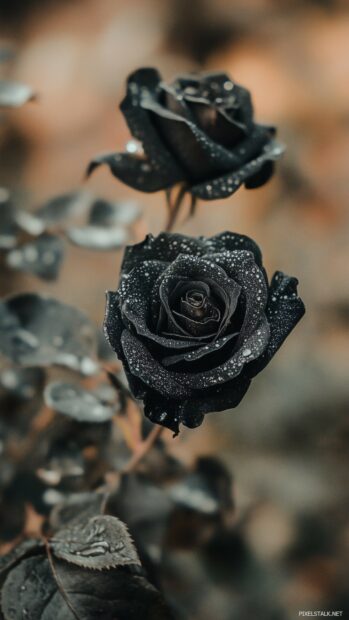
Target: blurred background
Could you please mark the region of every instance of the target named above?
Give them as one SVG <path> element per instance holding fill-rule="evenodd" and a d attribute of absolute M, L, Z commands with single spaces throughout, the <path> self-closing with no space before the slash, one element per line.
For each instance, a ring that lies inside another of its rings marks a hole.
<path fill-rule="evenodd" d="M 207 570 L 189 548 L 177 552 L 176 562 L 182 577 L 173 584 L 174 595 L 193 620 L 296 619 L 299 610 L 348 609 L 346 558 L 349 544 L 348 506 L 349 302 L 348 206 L 349 202 L 349 6 L 346 0 L 29 0 L 0 0 L 1 45 L 14 52 L 1 67 L 2 76 L 28 83 L 38 95 L 36 100 L 0 116 L 0 184 L 10 188 L 19 205 L 31 211 L 51 197 L 84 187 L 107 199 L 134 199 L 143 207 L 143 219 L 134 233 L 136 239 L 148 232 L 158 233 L 165 224 L 164 194 L 142 195 L 117 182 L 106 169 L 99 169 L 88 182 L 83 181 L 86 166 L 96 153 L 122 149 L 130 137 L 118 105 L 124 94 L 126 75 L 139 66 L 157 66 L 166 79 L 183 70 L 222 70 L 252 91 L 256 120 L 277 125 L 280 139 L 289 147 L 272 180 L 263 188 L 249 192 L 243 189 L 224 201 L 200 203 L 195 218 L 175 228 L 183 233 L 211 235 L 227 229 L 252 236 L 261 247 L 269 274 L 278 269 L 298 278 L 307 313 L 268 368 L 255 379 L 245 399 L 235 411 L 210 415 L 196 432 L 184 431 L 170 446 L 172 453 L 189 462 L 199 455 L 219 455 L 234 475 L 236 536 L 212 547 Z M 70 246 L 58 283 L 43 283 L 32 277 L 2 271 L 1 295 L 20 291 L 41 291 L 84 309 L 99 324 L 103 320 L 105 290 L 116 288 L 121 253 L 98 253 Z"/>

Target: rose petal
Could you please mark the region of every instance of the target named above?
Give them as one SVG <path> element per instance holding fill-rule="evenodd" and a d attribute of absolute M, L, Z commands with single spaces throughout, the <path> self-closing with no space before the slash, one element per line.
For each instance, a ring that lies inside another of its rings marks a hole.
<path fill-rule="evenodd" d="M 122 332 L 126 330 L 121 317 L 119 305 L 120 304 L 118 292 L 107 292 L 107 299 L 105 317 L 103 326 L 105 337 L 121 362 L 123 363 L 128 383 L 132 392 L 136 398 L 143 398 L 146 392 L 145 386 L 135 377 L 131 373 L 128 368 L 127 361 L 125 357 L 121 343 Z"/>
<path fill-rule="evenodd" d="M 245 124 L 251 131 L 253 124 L 253 109 L 250 92 L 245 88 L 233 81 L 228 74 L 219 72 L 201 72 L 196 76 L 191 74 L 178 76 L 172 85 L 178 92 L 183 93 L 188 100 L 198 101 L 206 104 L 220 104 L 224 110 L 229 111 L 230 108 L 234 107 L 234 112 L 239 121 Z M 194 90 L 197 90 L 197 95 L 193 94 L 189 95 L 185 91 L 188 86 L 194 86 Z M 222 101 L 217 102 L 217 98 Z"/>
<path fill-rule="evenodd" d="M 193 362 L 197 361 L 202 358 L 208 356 L 212 353 L 215 353 L 223 348 L 229 342 L 238 335 L 238 333 L 234 333 L 223 337 L 213 342 L 209 342 L 206 344 L 201 343 L 200 347 L 193 351 L 193 350 L 182 353 L 175 355 L 166 357 L 162 359 L 162 364 L 167 367 L 182 361 L 189 362 Z"/>
<path fill-rule="evenodd" d="M 158 393 L 154 393 L 149 391 L 144 400 L 144 413 L 148 419 L 152 422 L 168 428 L 174 432 L 175 436 L 179 434 L 179 427 L 181 423 L 183 423 L 192 428 L 200 426 L 204 419 L 204 415 L 200 413 L 195 409 L 186 416 L 184 416 L 184 409 L 187 402 L 186 400 L 180 401 L 162 397 Z"/>
<path fill-rule="evenodd" d="M 147 338 L 166 348 L 183 349 L 187 349 L 191 347 L 191 343 L 186 340 L 180 340 L 163 337 L 154 330 L 150 329 L 148 324 L 150 319 L 149 306 L 149 302 L 150 294 L 154 286 L 154 282 L 164 270 L 166 268 L 166 264 L 159 261 L 145 261 L 133 269 L 129 274 L 123 275 L 118 292 L 118 304 L 121 324 L 134 328 L 138 334 Z M 107 308 L 108 324 L 113 325 L 113 311 Z M 117 345 L 110 342 L 115 350 Z M 121 332 L 119 331 L 116 337 L 120 337 Z M 198 342 L 196 346 L 201 345 Z"/>
<path fill-rule="evenodd" d="M 254 241 L 247 236 L 227 231 L 209 238 L 201 237 L 194 238 L 176 233 L 161 233 L 156 237 L 150 234 L 140 243 L 126 247 L 125 254 L 122 266 L 122 271 L 130 271 L 135 265 L 144 260 L 161 260 L 169 262 L 174 261 L 179 254 L 186 254 L 202 256 L 220 252 L 222 250 L 246 250 L 252 252 L 255 256 L 256 262 L 258 265 L 262 263 L 260 249 Z"/>
<path fill-rule="evenodd" d="M 155 360 L 142 342 L 125 329 L 122 334 L 121 341 L 123 352 L 125 356 L 131 373 L 145 383 L 148 387 L 157 391 L 161 394 L 170 397 L 181 399 L 189 396 L 190 392 L 186 387 L 176 380 L 174 373 L 170 373 L 165 369 Z"/>
<path fill-rule="evenodd" d="M 268 144 L 264 146 L 263 153 L 242 166 L 237 171 L 233 171 L 219 177 L 197 185 L 192 186 L 190 190 L 192 194 L 204 200 L 212 200 L 227 197 L 233 193 L 248 179 L 260 171 L 266 162 L 278 159 L 284 151 L 284 147 L 278 142 L 271 140 Z"/>
<path fill-rule="evenodd" d="M 263 271 L 255 263 L 254 258 L 249 252 L 243 251 L 230 252 L 226 251 L 213 256 L 212 254 L 211 259 L 223 268 L 228 275 L 241 287 L 245 297 L 245 314 L 243 323 L 240 330 L 240 336 L 237 343 L 237 347 L 241 345 L 242 341 L 253 333 L 256 327 L 264 313 L 268 296 L 268 290 Z"/>
<path fill-rule="evenodd" d="M 247 136 L 247 129 L 245 125 L 234 119 L 233 114 L 229 115 L 229 112 L 223 109 L 210 106 L 205 102 L 191 103 L 190 108 L 198 125 L 207 135 L 211 139 L 215 142 L 229 149 L 233 149 L 239 143 Z"/>
<path fill-rule="evenodd" d="M 194 238 L 175 233 L 168 233 L 164 232 L 155 237 L 150 234 L 140 243 L 126 247 L 121 270 L 127 273 L 134 267 L 145 260 L 153 260 L 171 262 L 180 254 L 201 255 L 205 253 L 205 244 L 203 238 Z"/>
<path fill-rule="evenodd" d="M 155 192 L 167 188 L 171 186 L 182 178 L 181 176 L 174 178 L 174 174 L 168 174 L 167 169 L 163 168 L 157 167 L 148 159 L 125 153 L 107 153 L 95 157 L 88 166 L 86 174 L 90 176 L 95 169 L 101 165 L 106 164 L 109 168 L 114 177 L 131 187 L 137 190 L 145 192 Z"/>
<path fill-rule="evenodd" d="M 103 327 L 105 336 L 107 340 L 121 361 L 125 360 L 120 342 L 122 333 L 125 328 L 121 316 L 118 292 L 107 291 L 106 296 L 106 306 L 104 323 Z"/>
<path fill-rule="evenodd" d="M 267 161 L 257 173 L 249 177 L 245 183 L 246 189 L 255 189 L 262 186 L 269 181 L 269 180 L 273 175 L 275 167 L 274 161 Z"/>
<path fill-rule="evenodd" d="M 246 372 L 251 378 L 260 372 L 269 362 L 283 343 L 286 338 L 303 316 L 305 312 L 305 307 L 303 302 L 297 294 L 297 287 L 298 281 L 295 277 L 290 277 L 278 271 L 274 275 L 271 282 L 266 313 L 270 328 L 270 340 L 268 346 L 261 357 L 246 368 Z"/>
<path fill-rule="evenodd" d="M 172 151 L 193 182 L 205 178 L 210 178 L 216 173 L 240 168 L 243 164 L 258 154 L 263 147 L 270 139 L 268 131 L 263 127 L 256 125 L 254 132 L 240 142 L 236 149 L 229 149 L 219 144 L 210 138 L 205 131 L 201 129 L 193 122 L 167 109 L 152 97 L 143 96 L 141 103 L 143 108 L 153 113 L 160 130 Z"/>
<path fill-rule="evenodd" d="M 132 134 L 136 138 L 142 143 L 145 152 L 148 158 L 151 167 L 159 172 L 161 176 L 167 179 L 168 186 L 176 183 L 184 177 L 182 170 L 177 162 L 166 148 L 151 120 L 150 116 L 147 111 L 143 108 L 142 103 L 145 94 L 149 97 L 155 97 L 159 94 L 160 76 L 158 72 L 152 68 L 144 68 L 136 71 L 129 76 L 127 84 L 127 93 L 120 106 Z"/>
<path fill-rule="evenodd" d="M 177 92 L 172 86 L 165 83 L 166 82 L 161 82 L 160 87 L 164 97 L 159 96 L 161 101 L 162 97 L 164 100 L 164 104 L 168 109 L 176 114 L 181 115 L 185 117 L 189 120 L 193 120 L 191 114 L 190 110 L 180 90 Z"/>
<path fill-rule="evenodd" d="M 254 333 L 244 341 L 241 347 L 233 354 L 229 360 L 219 365 L 213 369 L 191 374 L 189 373 L 183 373 L 171 372 L 171 375 L 184 386 L 191 389 L 199 390 L 221 384 L 226 383 L 240 374 L 245 364 L 259 357 L 265 349 L 268 344 L 270 336 L 270 330 L 267 320 L 263 318 Z"/>
<path fill-rule="evenodd" d="M 152 389 L 167 397 L 177 399 L 190 398 L 193 390 L 199 390 L 226 383 L 240 374 L 245 364 L 259 357 L 265 349 L 269 341 L 270 332 L 268 323 L 266 319 L 262 319 L 260 324 L 254 334 L 244 342 L 242 347 L 227 361 L 213 369 L 194 373 L 175 372 L 166 370 L 151 354 L 143 343 L 134 336 L 125 330 L 122 335 L 122 346 L 131 373 Z"/>
<path fill-rule="evenodd" d="M 219 329 L 217 331 L 217 337 L 224 331 L 236 308 L 240 292 L 240 288 L 238 284 L 228 277 L 226 273 L 216 264 L 208 258 L 206 259 L 196 256 L 179 255 L 161 275 L 154 285 L 152 296 L 152 302 L 153 314 L 157 313 L 158 303 L 158 297 L 160 293 L 161 302 L 168 318 L 175 328 L 177 333 L 185 333 L 174 316 L 172 310 L 169 305 L 169 296 L 174 283 L 179 276 L 189 280 L 200 280 L 216 287 L 216 294 L 221 294 L 225 310 Z"/>
<path fill-rule="evenodd" d="M 257 265 L 261 268 L 262 262 L 262 254 L 257 244 L 252 239 L 247 236 L 226 231 L 224 232 L 209 238 L 203 239 L 206 251 L 204 255 L 216 254 L 226 250 L 230 251 L 241 250 L 245 250 L 253 253 Z"/>
<path fill-rule="evenodd" d="M 181 423 L 190 428 L 194 428 L 200 426 L 203 421 L 205 414 L 234 408 L 239 404 L 246 393 L 251 382 L 247 377 L 240 377 L 223 385 L 206 390 L 202 398 L 198 397 L 192 397 L 183 401 L 179 401 L 159 397 L 159 394 L 152 392 L 148 392 L 145 398 L 144 409 L 145 415 L 153 422 L 169 428 L 177 434 Z"/>

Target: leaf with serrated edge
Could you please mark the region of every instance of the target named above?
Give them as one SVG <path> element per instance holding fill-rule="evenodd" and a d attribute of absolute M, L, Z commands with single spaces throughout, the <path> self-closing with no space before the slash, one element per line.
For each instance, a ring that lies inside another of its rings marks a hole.
<path fill-rule="evenodd" d="M 100 515 L 91 518 L 85 522 L 76 522 L 56 533 L 50 541 L 50 545 L 55 556 L 82 567 L 97 570 L 103 570 L 128 565 L 141 565 L 138 555 L 130 535 L 124 523 L 115 517 L 107 515 Z"/>

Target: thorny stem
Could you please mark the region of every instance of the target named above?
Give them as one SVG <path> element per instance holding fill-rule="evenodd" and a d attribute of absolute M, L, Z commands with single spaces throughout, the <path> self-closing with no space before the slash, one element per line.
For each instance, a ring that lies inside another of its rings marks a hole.
<path fill-rule="evenodd" d="M 129 473 L 135 469 L 141 461 L 149 452 L 158 438 L 159 438 L 164 430 L 164 427 L 156 425 L 150 432 L 146 438 L 141 442 L 129 461 L 125 466 L 122 471 L 122 473 Z"/>

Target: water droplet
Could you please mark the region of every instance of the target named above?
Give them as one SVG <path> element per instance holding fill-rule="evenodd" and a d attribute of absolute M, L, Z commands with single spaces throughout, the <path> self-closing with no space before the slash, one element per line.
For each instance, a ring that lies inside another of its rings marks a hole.
<path fill-rule="evenodd" d="M 131 140 L 127 142 L 126 147 L 126 151 L 131 154 L 141 153 L 142 152 L 142 148 L 140 143 L 134 140 Z"/>
<path fill-rule="evenodd" d="M 228 80 L 224 82 L 223 86 L 224 90 L 229 91 L 233 90 L 234 86 L 234 84 L 230 81 Z"/>

